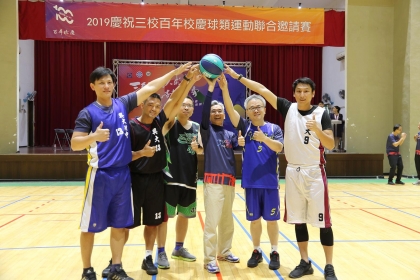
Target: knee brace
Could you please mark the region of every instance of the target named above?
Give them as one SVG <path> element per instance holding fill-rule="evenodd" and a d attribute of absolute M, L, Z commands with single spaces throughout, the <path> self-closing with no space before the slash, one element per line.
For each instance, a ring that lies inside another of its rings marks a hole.
<path fill-rule="evenodd" d="M 333 246 L 334 244 L 333 232 L 331 227 L 329 228 L 320 228 L 320 236 L 321 244 L 325 246 Z"/>
<path fill-rule="evenodd" d="M 295 231 L 297 242 L 306 242 L 309 240 L 309 236 L 307 227 L 306 223 L 304 224 L 296 224 L 295 227 Z"/>

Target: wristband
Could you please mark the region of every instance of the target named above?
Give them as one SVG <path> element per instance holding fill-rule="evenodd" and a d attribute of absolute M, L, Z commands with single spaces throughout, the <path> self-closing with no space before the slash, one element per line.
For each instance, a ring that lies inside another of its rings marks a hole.
<path fill-rule="evenodd" d="M 239 81 L 243 76 L 241 73 L 237 79 Z"/>
<path fill-rule="evenodd" d="M 187 78 L 185 74 L 183 78 L 183 79 L 189 82 L 191 79 Z"/>

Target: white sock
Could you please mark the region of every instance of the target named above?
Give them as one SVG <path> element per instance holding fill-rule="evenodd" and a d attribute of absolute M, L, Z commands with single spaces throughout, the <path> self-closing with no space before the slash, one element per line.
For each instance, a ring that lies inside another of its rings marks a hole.
<path fill-rule="evenodd" d="M 144 259 L 148 258 L 147 257 L 152 255 L 153 251 L 154 250 L 146 250 L 145 257 Z"/>
<path fill-rule="evenodd" d="M 262 250 L 260 246 L 254 246 L 254 250 L 258 250 L 259 254 L 260 252 L 261 254 Z"/>
<path fill-rule="evenodd" d="M 271 248 L 271 252 L 272 254 L 274 250 L 275 251 L 277 252 L 277 247 L 279 246 L 275 245 L 272 245 Z"/>

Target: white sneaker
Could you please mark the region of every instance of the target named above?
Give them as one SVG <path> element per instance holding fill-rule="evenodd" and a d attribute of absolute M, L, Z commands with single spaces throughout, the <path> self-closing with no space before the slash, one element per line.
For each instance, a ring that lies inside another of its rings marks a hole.
<path fill-rule="evenodd" d="M 412 184 L 414 185 L 420 185 L 420 180 L 417 180 L 417 181 Z"/>

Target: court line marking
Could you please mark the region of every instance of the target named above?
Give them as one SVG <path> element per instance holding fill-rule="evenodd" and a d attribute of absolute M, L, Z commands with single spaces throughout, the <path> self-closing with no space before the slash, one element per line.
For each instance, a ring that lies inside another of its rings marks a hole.
<path fill-rule="evenodd" d="M 245 228 L 239 220 L 234 213 L 232 213 L 233 217 L 242 229 L 246 234 L 251 241 L 252 244 L 252 238 L 250 234 Z M 284 279 L 278 271 L 279 270 L 272 270 L 276 275 L 278 278 L 284 280 Z M 264 252 L 263 250 L 262 253 L 263 257 L 268 264 L 269 264 L 270 260 Z"/>
<path fill-rule="evenodd" d="M 13 204 L 23 200 L 30 197 L 31 196 L 27 196 L 23 198 L 15 201 L 11 203 L 5 205 L 1 207 L 0 208 L 1 209 Z"/>
<path fill-rule="evenodd" d="M 360 243 L 380 243 L 385 242 L 396 243 L 415 242 L 420 242 L 420 240 L 416 240 L 414 239 L 412 240 L 334 240 L 334 243 Z M 318 243 L 321 241 L 319 240 L 310 240 L 309 243 Z M 268 241 L 261 241 L 261 243 L 271 243 Z M 281 243 L 286 243 L 289 241 L 278 241 Z"/>
<path fill-rule="evenodd" d="M 5 226 L 11 223 L 16 220 L 21 218 L 22 217 L 26 215 L 22 215 L 18 217 L 2 225 L 0 225 L 0 228 Z"/>
<path fill-rule="evenodd" d="M 415 230 L 403 225 L 390 220 L 380 216 L 372 213 L 363 209 L 360 209 L 360 210 L 375 216 L 379 218 L 383 219 L 394 224 L 398 225 L 407 229 L 415 232 L 420 234 L 420 232 Z"/>
<path fill-rule="evenodd" d="M 284 234 L 280 231 L 279 230 L 280 235 L 282 235 L 293 247 L 299 251 L 299 249 L 297 245 Z M 311 259 L 311 263 L 324 275 L 324 271 L 313 259 L 309 258 L 310 261 Z M 236 193 L 244 202 L 245 200 L 239 193 Z"/>
<path fill-rule="evenodd" d="M 197 211 L 199 219 L 203 232 L 204 235 L 204 223 L 203 219 L 201 215 L 201 211 Z M 221 280 L 223 279 L 222 275 L 222 271 L 218 272 L 220 273 L 216 273 L 214 274 L 210 273 L 211 274 L 216 276 L 217 278 L 217 279 Z M 202 268 L 208 273 L 209 273 L 205 268 Z M 216 261 L 218 264 L 218 261 L 216 257 Z"/>
<path fill-rule="evenodd" d="M 345 192 L 343 192 L 349 194 L 360 199 L 361 199 L 377 204 L 385 207 L 391 209 L 398 211 L 405 214 L 410 215 L 417 218 L 420 218 L 420 216 L 415 215 L 398 209 L 396 208 L 394 208 L 384 204 L 382 204 L 378 202 L 361 197 L 356 195 Z M 363 212 L 364 207 L 363 209 L 361 209 Z"/>
<path fill-rule="evenodd" d="M 80 245 L 62 245 L 60 246 L 42 246 L 22 247 L 17 247 L 11 248 L 13 247 L 5 248 L 7 247 L 1 248 L 0 249 L 1 250 L 24 250 L 43 249 L 54 249 L 71 248 L 75 248 L 79 249 L 80 247 Z M 94 247 L 108 247 L 111 245 L 107 244 L 94 244 Z M 145 244 L 125 244 L 125 246 L 130 246 L 134 247 L 141 246 L 145 246 Z"/>

